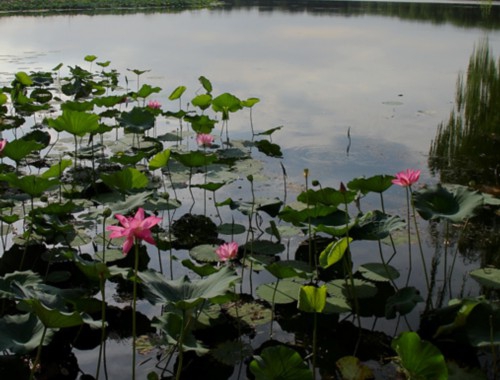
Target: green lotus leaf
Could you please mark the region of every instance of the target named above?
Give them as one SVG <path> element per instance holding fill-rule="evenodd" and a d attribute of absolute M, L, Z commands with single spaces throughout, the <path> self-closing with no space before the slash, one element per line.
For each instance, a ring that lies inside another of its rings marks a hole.
<path fill-rule="evenodd" d="M 161 89 L 160 87 L 153 87 L 147 84 L 143 84 L 139 90 L 136 94 L 137 97 L 145 99 L 146 98 L 152 94 L 154 93 L 158 93 L 162 90 Z"/>
<path fill-rule="evenodd" d="M 45 104 L 51 101 L 53 97 L 52 93 L 49 90 L 40 88 L 35 88 L 30 94 L 30 98 L 39 103 Z"/>
<path fill-rule="evenodd" d="M 199 133 L 209 134 L 214 128 L 217 121 L 205 115 L 188 115 L 184 117 L 184 120 L 190 123 L 192 128 L 194 132 Z"/>
<path fill-rule="evenodd" d="M 498 305 L 484 301 L 479 303 L 472 308 L 467 316 L 465 323 L 465 330 L 470 344 L 476 347 L 490 348 L 492 345 L 496 346 L 500 346 L 500 310 Z"/>
<path fill-rule="evenodd" d="M 391 345 L 398 355 L 400 360 L 400 363 L 407 373 L 409 378 L 419 380 L 429 379 L 442 380 L 448 380 L 448 372 L 446 363 L 444 357 L 440 351 L 431 343 L 420 339 L 419 335 L 414 332 L 404 332 L 392 341 Z"/>
<path fill-rule="evenodd" d="M 22 71 L 20 71 L 15 74 L 15 78 L 18 82 L 24 86 L 29 86 L 33 84 L 33 82 L 30 76 L 26 73 Z"/>
<path fill-rule="evenodd" d="M 297 198 L 297 200 L 306 204 L 313 205 L 319 204 L 337 207 L 340 205 L 344 205 L 350 203 L 354 200 L 356 196 L 356 192 L 352 191 L 347 191 L 343 192 L 332 188 L 327 187 L 316 190 L 310 189 L 305 192 L 300 193 Z"/>
<path fill-rule="evenodd" d="M 259 151 L 265 154 L 270 157 L 276 157 L 280 158 L 284 156 L 281 150 L 281 147 L 277 144 L 272 143 L 267 140 L 259 140 L 254 142 L 255 146 L 257 147 Z"/>
<path fill-rule="evenodd" d="M 0 175 L 0 180 L 3 180 L 9 183 L 9 185 L 18 189 L 32 197 L 37 197 L 41 196 L 44 192 L 60 184 L 59 180 L 55 179 L 49 179 L 34 175 L 28 175 L 19 177 L 16 173 L 9 173 Z"/>
<path fill-rule="evenodd" d="M 177 308 L 183 310 L 191 309 L 207 300 L 224 295 L 228 292 L 233 289 L 234 285 L 240 278 L 234 273 L 236 272 L 225 266 L 217 272 L 209 276 L 199 280 L 193 281 L 186 276 L 180 278 L 176 280 L 168 281 L 158 272 L 150 271 L 139 272 L 139 276 L 147 290 L 151 296 L 150 298 L 152 302 L 159 302 L 167 304 L 172 304 Z"/>
<path fill-rule="evenodd" d="M 210 355 L 214 357 L 218 361 L 229 366 L 233 366 L 240 362 L 242 357 L 250 357 L 253 352 L 252 346 L 246 343 L 241 340 L 235 341 L 226 341 L 219 344 L 214 348 L 210 350 Z"/>
<path fill-rule="evenodd" d="M 72 162 L 71 160 L 63 159 L 58 163 L 53 165 L 47 170 L 43 173 L 41 175 L 42 178 L 53 178 L 60 177 L 65 169 L 71 166 Z"/>
<path fill-rule="evenodd" d="M 242 108 L 240 99 L 233 95 L 228 93 L 223 93 L 212 100 L 212 109 L 216 112 L 221 112 L 223 116 L 222 117 L 223 120 L 229 120 L 229 113 L 234 113 Z"/>
<path fill-rule="evenodd" d="M 198 79 L 207 93 L 211 93 L 213 88 L 212 89 L 212 85 L 210 81 L 210 80 L 203 76 L 200 76 Z"/>
<path fill-rule="evenodd" d="M 292 380 L 312 380 L 313 376 L 312 372 L 304 361 L 296 351 L 283 345 L 276 346 L 268 347 L 261 351 L 261 356 L 254 356 L 254 359 L 250 363 L 249 368 L 251 372 L 255 377 L 255 380 L 277 380 L 281 379 Z"/>
<path fill-rule="evenodd" d="M 7 157 L 17 162 L 23 159 L 30 154 L 36 151 L 38 151 L 44 148 L 44 145 L 37 142 L 33 140 L 16 139 L 11 141 L 7 144 L 2 152 L 2 156 Z"/>
<path fill-rule="evenodd" d="M 159 317 L 155 317 L 152 325 L 164 333 L 165 339 L 170 345 L 179 345 L 181 335 L 182 333 L 182 351 L 193 351 L 201 355 L 208 353 L 210 351 L 202 345 L 203 344 L 196 339 L 190 330 L 186 330 L 184 327 L 185 322 L 180 315 L 168 311 Z"/>
<path fill-rule="evenodd" d="M 149 162 L 149 169 L 152 170 L 159 169 L 167 166 L 170 157 L 170 153 L 171 153 L 170 149 L 167 149 L 163 151 L 158 153 L 151 158 Z"/>
<path fill-rule="evenodd" d="M 67 132 L 78 137 L 82 137 L 87 134 L 95 132 L 99 127 L 99 116 L 95 114 L 69 110 L 64 110 L 61 116 L 55 119 L 48 119 L 48 125 L 59 132 Z"/>
<path fill-rule="evenodd" d="M 336 365 L 340 372 L 343 380 L 364 380 L 373 379 L 374 377 L 373 371 L 367 366 L 362 363 L 357 357 L 351 356 L 345 356 L 336 361 Z"/>
<path fill-rule="evenodd" d="M 228 182 L 216 182 L 218 183 L 212 182 L 208 182 L 208 183 L 192 185 L 192 187 L 200 188 L 203 189 L 214 192 L 219 189 L 227 183 Z"/>
<path fill-rule="evenodd" d="M 141 134 L 150 129 L 154 127 L 155 123 L 155 117 L 149 110 L 142 108 L 138 107 L 134 107 L 130 112 L 122 112 L 121 116 L 118 119 L 118 121 L 123 128 L 124 126 L 126 133 L 134 133 Z"/>
<path fill-rule="evenodd" d="M 228 304 L 226 310 L 227 314 L 242 321 L 248 325 L 253 327 L 271 322 L 272 318 L 272 312 L 270 308 L 265 306 L 261 303 L 253 300 L 249 301 L 239 301 Z"/>
<path fill-rule="evenodd" d="M 372 283 L 362 279 L 354 278 L 353 281 L 353 286 L 350 280 L 346 279 L 337 279 L 326 283 L 328 294 L 331 297 L 335 297 L 347 299 L 352 299 L 355 292 L 357 298 L 370 298 L 376 295 L 378 291 L 376 286 Z"/>
<path fill-rule="evenodd" d="M 16 271 L 14 272 L 5 274 L 4 276 L 0 277 L 0 298 L 9 298 L 13 299 L 16 295 L 16 292 L 12 289 L 11 284 L 15 282 L 24 286 L 34 286 L 42 283 L 43 281 L 39 274 L 35 273 L 31 271 Z"/>
<path fill-rule="evenodd" d="M 120 171 L 110 174 L 106 174 L 102 173 L 100 177 L 105 184 L 111 188 L 116 189 L 121 192 L 125 192 L 136 189 L 143 189 L 148 185 L 149 181 L 146 175 L 141 172 L 137 169 L 128 167 L 123 169 Z"/>
<path fill-rule="evenodd" d="M 184 166 L 192 168 L 193 167 L 202 167 L 207 166 L 214 162 L 218 157 L 214 154 L 209 154 L 202 151 L 193 151 L 186 153 L 172 152 L 171 155 L 174 159 L 183 164 Z"/>
<path fill-rule="evenodd" d="M 26 354 L 37 348 L 40 344 L 47 345 L 51 341 L 55 331 L 51 329 L 47 329 L 44 333 L 44 326 L 41 321 L 37 318 L 35 314 L 28 313 L 24 314 L 6 315 L 0 318 L 0 351 L 9 350 L 17 354 Z M 45 341 L 41 342 L 41 341 L 43 336 Z"/>
<path fill-rule="evenodd" d="M 120 103 L 124 102 L 126 98 L 122 95 L 108 95 L 110 96 L 95 97 L 92 101 L 96 106 L 101 107 L 105 107 L 110 108 L 115 106 Z"/>
<path fill-rule="evenodd" d="M 268 283 L 257 286 L 256 291 L 257 296 L 262 299 L 272 304 L 283 304 L 292 303 L 298 301 L 299 293 L 300 289 L 302 285 L 292 280 L 286 280 L 279 281 L 275 283 Z"/>
<path fill-rule="evenodd" d="M 324 314 L 338 314 L 352 312 L 352 309 L 346 298 L 342 297 L 327 297 L 325 307 L 323 311 Z"/>
<path fill-rule="evenodd" d="M 269 136 L 273 134 L 273 133 L 282 129 L 284 127 L 282 126 L 278 126 L 262 132 L 256 133 L 255 132 L 255 136 L 262 136 L 260 135 Z"/>
<path fill-rule="evenodd" d="M 94 107 L 94 103 L 90 101 L 67 101 L 61 105 L 61 110 L 66 111 L 64 110 L 83 112 L 92 111 Z"/>
<path fill-rule="evenodd" d="M 385 311 L 385 315 L 387 319 L 391 319 L 395 318 L 397 313 L 401 315 L 405 315 L 411 312 L 419 302 L 423 302 L 424 301 L 419 292 L 416 288 L 412 287 L 406 287 L 400 289 L 392 296 L 387 299 L 386 304 Z"/>
<path fill-rule="evenodd" d="M 190 250 L 189 254 L 193 260 L 200 262 L 219 262 L 220 260 L 218 256 L 215 252 L 218 246 L 209 244 L 203 244 L 195 247 Z"/>
<path fill-rule="evenodd" d="M 281 243 L 277 243 L 267 240 L 255 240 L 253 241 L 249 241 L 244 244 L 242 248 L 246 250 L 248 254 L 253 255 L 273 256 L 279 254 L 285 250 L 285 246 Z"/>
<path fill-rule="evenodd" d="M 293 277 L 308 278 L 312 275 L 312 268 L 308 264 L 301 261 L 287 260 L 282 260 L 271 263 L 265 266 L 265 269 L 278 279 L 293 278 Z"/>
<path fill-rule="evenodd" d="M 260 102 L 260 99 L 258 98 L 253 97 L 245 100 L 241 101 L 241 105 L 244 107 L 250 108 L 252 107 L 259 102 Z"/>
<path fill-rule="evenodd" d="M 191 270 L 198 275 L 202 277 L 205 277 L 214 273 L 218 271 L 213 265 L 209 264 L 207 264 L 200 266 L 195 265 L 191 260 L 187 259 L 186 259 L 181 262 L 183 266 Z"/>
<path fill-rule="evenodd" d="M 315 286 L 311 285 L 306 285 L 301 287 L 299 292 L 298 309 L 305 312 L 313 313 L 321 313 L 324 309 L 326 304 L 327 292 L 327 287 L 324 285 L 320 287 Z"/>
<path fill-rule="evenodd" d="M 389 236 L 394 231 L 404 229 L 406 226 L 406 222 L 397 215 L 393 216 L 388 215 L 378 210 L 374 210 L 366 213 L 357 219 L 357 223 L 351 230 L 350 235 L 357 240 L 380 240 Z"/>
<path fill-rule="evenodd" d="M 485 268 L 481 268 L 474 270 L 469 273 L 471 277 L 482 285 L 488 288 L 495 289 L 500 289 L 500 269 L 496 268 L 487 267 Z"/>
<path fill-rule="evenodd" d="M 484 201 L 484 197 L 480 192 L 470 190 L 466 187 L 457 185 L 451 186 L 444 186 L 439 184 L 428 188 L 413 192 L 413 198 L 415 207 L 424 220 L 445 219 L 454 222 L 461 222 L 474 216 L 476 211 L 479 206 L 483 205 Z"/>
<path fill-rule="evenodd" d="M 319 262 L 320 266 L 325 269 L 336 263 L 342 259 L 349 246 L 353 239 L 350 237 L 344 237 L 331 243 L 320 253 Z"/>
<path fill-rule="evenodd" d="M 228 235 L 237 235 L 246 232 L 246 228 L 245 226 L 241 224 L 231 223 L 223 223 L 217 227 L 217 231 L 221 234 Z"/>
<path fill-rule="evenodd" d="M 175 100 L 180 98 L 186 90 L 186 87 L 184 86 L 178 86 L 177 88 L 173 90 L 173 92 L 168 96 L 169 100 Z"/>
<path fill-rule="evenodd" d="M 210 94 L 201 94 L 196 96 L 191 100 L 191 104 L 194 106 L 198 107 L 203 110 L 207 109 L 211 105 L 212 97 Z M 207 132 L 198 132 L 201 133 L 209 133 Z"/>
<path fill-rule="evenodd" d="M 392 179 L 394 179 L 394 176 L 388 175 L 376 175 L 368 178 L 360 177 L 356 178 L 347 183 L 347 187 L 352 190 L 358 191 L 364 194 L 371 192 L 381 193 L 383 192 L 392 186 Z"/>
<path fill-rule="evenodd" d="M 360 266 L 358 270 L 362 276 L 368 280 L 376 282 L 385 282 L 397 279 L 400 275 L 399 271 L 395 268 L 387 264 L 377 263 L 367 263 Z"/>

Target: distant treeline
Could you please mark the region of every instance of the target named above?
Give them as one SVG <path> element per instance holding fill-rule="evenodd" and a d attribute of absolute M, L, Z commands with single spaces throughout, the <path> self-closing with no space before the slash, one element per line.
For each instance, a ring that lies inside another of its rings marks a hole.
<path fill-rule="evenodd" d="M 0 11 L 7 12 L 21 12 L 26 11 L 30 12 L 45 11 L 92 11 L 122 9 L 156 9 L 160 8 L 167 9 L 190 8 L 209 6 L 214 0 L 4 0 L 0 2 Z"/>
<path fill-rule="evenodd" d="M 83 13 L 123 13 L 176 11 L 184 9 L 203 8 L 215 6 L 223 10 L 228 10 L 242 8 L 256 8 L 263 12 L 278 10 L 293 13 L 305 12 L 309 14 L 318 15 L 336 14 L 353 17 L 373 14 L 409 20 L 439 24 L 449 23 L 460 27 L 478 27 L 486 29 L 500 29 L 500 5 L 489 0 L 479 0 L 470 2 L 440 2 L 434 3 L 413 1 L 415 2 L 336 0 L 4 0 L 0 0 L 0 12 L 12 13 L 27 12 L 34 14 L 44 14 L 52 12 Z"/>

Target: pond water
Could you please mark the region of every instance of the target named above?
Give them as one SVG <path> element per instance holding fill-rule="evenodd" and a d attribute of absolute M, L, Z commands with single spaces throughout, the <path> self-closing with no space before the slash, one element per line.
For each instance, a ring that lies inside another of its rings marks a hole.
<path fill-rule="evenodd" d="M 448 118 L 454 100 L 457 75 L 465 70 L 474 46 L 487 37 L 494 53 L 500 52 L 500 33 L 496 6 L 486 21 L 482 20 L 475 4 L 420 5 L 424 11 L 414 12 L 415 7 L 371 7 L 358 3 L 333 2 L 306 6 L 274 7 L 265 5 L 228 7 L 175 13 L 147 13 L 112 15 L 50 15 L 1 17 L 0 22 L 0 79 L 9 80 L 16 70 L 49 70 L 58 64 L 88 66 L 83 57 L 88 54 L 96 55 L 99 61 L 111 60 L 111 66 L 125 75 L 128 69 L 151 70 L 139 80 L 162 88 L 166 97 L 177 85 L 185 85 L 193 92 L 200 88 L 197 78 L 202 74 L 212 81 L 215 91 L 232 93 L 243 98 L 255 96 L 262 100 L 253 110 L 254 126 L 257 132 L 284 125 L 274 137 L 284 149 L 290 177 L 300 179 L 303 168 L 310 168 L 312 178 L 318 178 L 325 184 L 337 185 L 356 176 L 395 172 L 407 167 L 426 168 L 427 155 L 438 124 Z M 230 123 L 233 131 L 248 131 L 248 121 Z M 129 86 L 134 87 L 135 74 L 128 72 Z M 349 155 L 346 154 L 349 129 L 351 140 Z M 440 15 L 448 9 L 448 18 Z"/>
<path fill-rule="evenodd" d="M 154 98 L 167 105 L 170 92 L 181 84 L 192 94 L 199 90 L 198 76 L 202 75 L 210 79 L 217 93 L 230 92 L 243 99 L 256 96 L 261 100 L 252 110 L 253 127 L 256 132 L 284 126 L 271 137 L 282 149 L 291 188 L 303 186 L 303 169 L 309 168 L 311 179 L 318 179 L 322 185 L 335 187 L 356 177 L 395 173 L 407 168 L 422 169 L 422 182 L 437 182 L 428 169 L 428 154 L 439 124 L 447 121 L 454 103 L 458 75 L 466 70 L 475 47 L 487 40 L 494 56 L 500 54 L 500 6 L 494 3 L 488 9 L 477 4 L 446 2 L 442 3 L 310 2 L 306 4 L 290 2 L 285 5 L 257 2 L 250 4 L 226 5 L 210 9 L 166 13 L 158 12 L 82 15 L 49 14 L 0 17 L 0 84 L 9 83 L 16 71 L 49 70 L 61 63 L 88 68 L 83 56 L 94 54 L 99 62 L 111 60 L 111 67 L 127 76 L 128 87 L 135 88 L 138 79 L 130 70 L 148 70 L 138 80 L 164 89 Z M 110 373 L 117 373 L 120 363 L 113 359 L 129 355 L 129 345 L 115 341 L 108 344 Z M 246 114 L 230 120 L 230 137 L 247 136 L 251 129 Z M 398 189 L 391 189 L 386 205 L 404 210 L 404 194 Z M 80 367 L 92 371 L 95 360 L 83 353 L 79 357 Z M 366 252 L 360 261 L 368 259 L 372 252 Z"/>

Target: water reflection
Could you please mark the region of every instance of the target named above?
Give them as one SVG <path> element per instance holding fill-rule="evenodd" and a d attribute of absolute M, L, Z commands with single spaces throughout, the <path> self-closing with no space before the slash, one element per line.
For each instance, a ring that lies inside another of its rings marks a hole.
<path fill-rule="evenodd" d="M 493 56 L 488 39 L 482 39 L 471 55 L 467 72 L 459 75 L 457 82 L 455 105 L 447 122 L 439 125 L 435 139 L 431 144 L 428 163 L 431 172 L 439 177 L 441 183 L 454 183 L 472 187 L 484 192 L 498 196 L 500 192 L 500 119 L 500 62 Z M 435 259 L 439 260 L 443 252 L 459 252 L 462 256 L 464 263 L 484 267 L 489 265 L 500 266 L 500 219 L 498 213 L 485 207 L 480 214 L 460 226 L 435 225 L 431 227 L 430 233 L 436 248 Z M 457 283 L 454 288 L 460 289 L 461 284 Z"/>
<path fill-rule="evenodd" d="M 458 76 L 455 107 L 452 111 L 448 122 L 439 124 L 437 135 L 430 149 L 429 167 L 434 174 L 439 174 L 441 182 L 458 183 L 464 185 L 474 185 L 489 192 L 500 193 L 499 183 L 500 179 L 500 107 L 500 66 L 493 57 L 487 40 L 481 42 L 472 54 L 466 74 Z"/>

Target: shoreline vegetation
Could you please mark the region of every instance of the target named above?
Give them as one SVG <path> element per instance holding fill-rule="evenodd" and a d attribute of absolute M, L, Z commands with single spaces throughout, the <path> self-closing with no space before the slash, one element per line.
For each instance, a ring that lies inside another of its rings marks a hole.
<path fill-rule="evenodd" d="M 215 0 L 8 0 L 0 2 L 0 13 L 34 12 L 81 11 L 95 11 L 125 9 L 131 10 L 152 9 L 182 9 L 206 7 L 216 4 Z"/>

